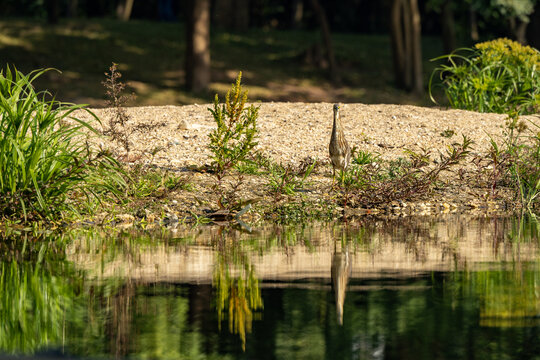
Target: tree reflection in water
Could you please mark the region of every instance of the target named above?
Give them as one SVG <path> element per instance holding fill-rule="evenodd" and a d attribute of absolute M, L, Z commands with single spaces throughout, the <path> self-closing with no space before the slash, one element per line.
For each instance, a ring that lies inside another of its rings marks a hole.
<path fill-rule="evenodd" d="M 224 312 L 227 312 L 228 316 L 229 332 L 240 335 L 243 350 L 245 351 L 246 337 L 246 333 L 251 333 L 255 311 L 262 309 L 263 305 L 259 285 L 259 281 L 256 277 L 253 265 L 249 263 L 249 258 L 242 248 L 242 243 L 225 236 L 220 230 L 216 243 L 216 260 L 213 277 L 213 286 L 216 290 L 216 294 L 215 298 L 218 317 L 218 323 L 221 329 L 221 324 L 224 319 Z"/>
<path fill-rule="evenodd" d="M 66 250 L 62 236 L 0 238 L 0 352 L 31 354 L 48 349 L 65 353 L 71 357 L 172 359 L 293 358 L 335 359 L 372 358 L 427 359 L 437 358 L 533 358 L 539 353 L 540 275 L 538 224 L 517 218 L 446 222 L 432 220 L 415 225 L 413 220 L 367 222 L 359 226 L 266 227 L 273 230 L 253 235 L 215 227 L 188 229 L 174 237 L 147 233 L 131 234 L 118 231 L 104 236 L 77 234 Z M 225 321 L 229 331 L 218 330 Z"/>

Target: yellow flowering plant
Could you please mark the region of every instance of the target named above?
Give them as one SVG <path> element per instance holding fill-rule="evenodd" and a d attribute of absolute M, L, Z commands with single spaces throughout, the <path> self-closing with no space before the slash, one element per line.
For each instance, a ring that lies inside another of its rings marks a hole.
<path fill-rule="evenodd" d="M 432 89 L 436 86 L 442 87 L 451 107 L 485 112 L 529 114 L 540 112 L 540 52 L 536 49 L 505 38 L 494 40 L 477 44 L 472 48 L 459 49 L 451 54 L 432 59 L 432 61 L 446 60 L 433 71 L 429 83 L 430 98 L 436 103 Z M 438 76 L 440 82 L 435 85 L 433 80 Z"/>

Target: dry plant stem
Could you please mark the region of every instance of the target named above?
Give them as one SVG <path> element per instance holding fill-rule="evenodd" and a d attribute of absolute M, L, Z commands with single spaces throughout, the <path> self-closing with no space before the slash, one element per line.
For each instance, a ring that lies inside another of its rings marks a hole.
<path fill-rule="evenodd" d="M 123 147 L 126 152 L 126 158 L 131 150 L 130 137 L 137 128 L 129 127 L 130 117 L 126 112 L 125 105 L 134 98 L 134 94 L 128 95 L 123 95 L 126 85 L 120 81 L 122 74 L 118 71 L 116 62 L 109 67 L 109 73 L 105 73 L 107 79 L 101 83 L 106 88 L 107 104 L 111 109 L 108 121 L 108 127 L 104 132 L 105 135 L 111 136 L 112 139 Z"/>
<path fill-rule="evenodd" d="M 380 169 L 371 166 L 356 179 L 356 183 L 363 184 L 349 197 L 351 185 L 344 187 L 343 196 L 344 205 L 350 199 L 354 198 L 356 202 L 364 206 L 375 206 L 383 204 L 387 204 L 395 200 L 413 200 L 428 193 L 437 181 L 441 172 L 457 164 L 469 154 L 469 149 L 471 145 L 471 141 L 464 136 L 462 144 L 455 144 L 447 150 L 447 154 L 441 154 L 439 163 L 433 168 L 426 172 L 421 169 L 426 166 L 429 153 L 425 151 L 421 154 L 410 152 L 411 164 L 405 168 L 403 173 L 394 179 L 381 179 Z"/>

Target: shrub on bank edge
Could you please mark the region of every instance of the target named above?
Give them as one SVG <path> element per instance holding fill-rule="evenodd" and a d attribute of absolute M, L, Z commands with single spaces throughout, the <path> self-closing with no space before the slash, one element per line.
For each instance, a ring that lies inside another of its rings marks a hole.
<path fill-rule="evenodd" d="M 242 73 L 240 72 L 237 77 L 235 84 L 232 84 L 231 89 L 226 93 L 225 103 L 220 105 L 218 95 L 216 94 L 212 108 L 208 109 L 211 113 L 218 127 L 209 134 L 210 141 L 209 148 L 212 153 L 213 163 L 214 169 L 219 179 L 223 178 L 228 171 L 244 160 L 249 153 L 257 144 L 256 139 L 258 134 L 257 125 L 258 112 L 259 107 L 252 105 L 245 109 L 247 98 L 247 91 L 242 91 L 241 80 Z"/>
<path fill-rule="evenodd" d="M 66 210 L 73 210 L 74 198 L 94 196 L 103 190 L 113 191 L 125 183 L 119 172 L 116 161 L 102 153 L 94 154 L 83 140 L 82 128 L 97 133 L 89 123 L 73 117 L 73 111 L 80 109 L 92 113 L 81 105 L 73 105 L 45 99 L 51 95 L 47 92 L 36 92 L 32 84 L 34 80 L 48 70 L 36 70 L 26 75 L 9 67 L 0 72 L 0 217 L 32 219 L 43 217 L 52 218 Z M 71 119 L 74 124 L 67 124 L 66 119 Z"/>
<path fill-rule="evenodd" d="M 434 60 L 446 60 L 445 64 L 439 65 L 432 74 L 429 83 L 430 98 L 435 102 L 432 92 L 432 83 L 435 75 L 439 74 L 442 86 L 452 108 L 473 110 L 483 112 L 508 113 L 515 111 L 520 114 L 528 114 L 540 111 L 540 52 L 535 49 L 504 38 L 476 44 L 473 49 L 466 48 L 458 50 L 454 53 L 433 59 Z"/>

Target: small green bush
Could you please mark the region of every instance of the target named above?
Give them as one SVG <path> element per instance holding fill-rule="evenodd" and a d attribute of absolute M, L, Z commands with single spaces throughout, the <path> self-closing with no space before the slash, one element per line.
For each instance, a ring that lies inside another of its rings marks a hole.
<path fill-rule="evenodd" d="M 509 113 L 514 111 L 520 114 L 537 113 L 540 109 L 540 51 L 503 38 L 487 42 L 476 44 L 473 49 L 461 49 L 452 54 L 439 57 L 432 60 L 446 60 L 446 63 L 438 66 L 431 75 L 429 86 L 431 99 L 435 102 L 432 92 L 433 79 L 438 73 L 442 86 L 452 108 L 466 109 L 484 112 Z"/>
<path fill-rule="evenodd" d="M 80 109 L 87 110 L 81 105 L 69 105 L 52 100 L 45 100 L 51 95 L 46 92 L 36 93 L 31 82 L 48 70 L 37 70 L 25 75 L 15 69 L 8 69 L 0 71 L 0 217 L 30 218 L 43 217 L 51 218 L 67 209 L 75 210 L 74 203 L 77 196 L 67 197 L 71 195 L 82 195 L 83 198 L 95 195 L 102 190 L 116 191 L 124 182 L 115 161 L 103 153 L 94 154 L 84 140 L 83 128 L 96 132 L 89 123 L 73 117 L 73 112 Z M 72 119 L 73 125 L 67 123 L 66 119 Z"/>
<path fill-rule="evenodd" d="M 218 179 L 222 179 L 230 169 L 236 167 L 238 163 L 242 162 L 250 152 L 257 145 L 256 138 L 258 133 L 257 124 L 258 112 L 259 108 L 252 105 L 245 109 L 245 105 L 247 101 L 247 91 L 242 91 L 241 82 L 241 71 L 236 80 L 236 82 L 226 94 L 225 104 L 220 105 L 218 96 L 216 93 L 213 109 L 208 109 L 212 114 L 217 125 L 217 128 L 209 134 L 210 140 L 209 148 L 213 154 L 213 160 L 214 170 L 217 175 Z"/>

